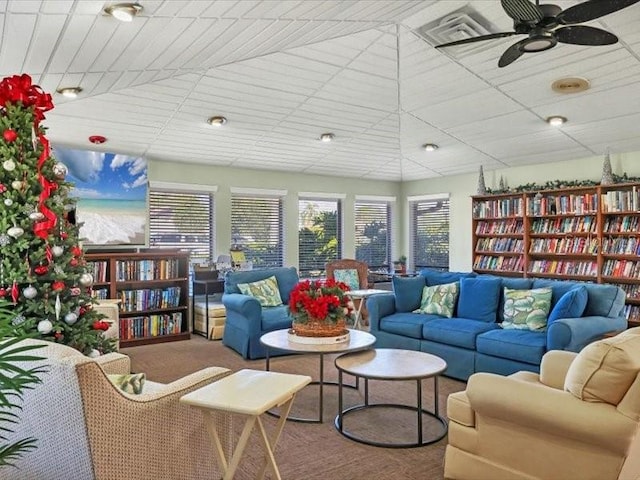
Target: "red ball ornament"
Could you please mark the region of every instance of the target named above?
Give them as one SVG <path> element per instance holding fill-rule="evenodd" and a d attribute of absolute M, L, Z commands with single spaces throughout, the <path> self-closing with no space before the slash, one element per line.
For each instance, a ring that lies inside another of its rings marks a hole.
<path fill-rule="evenodd" d="M 2 193 L 6 192 L 7 188 L 4 184 L 0 184 L 0 193 Z"/>
<path fill-rule="evenodd" d="M 65 232 L 61 232 L 60 235 L 61 239 L 63 239 L 63 240 L 68 238 L 68 234 Z"/>
<path fill-rule="evenodd" d="M 0 297 L 5 297 L 7 294 L 8 293 L 6 288 L 4 287 L 0 287 Z"/>
<path fill-rule="evenodd" d="M 11 129 L 8 129 L 3 132 L 3 137 L 5 141 L 9 142 L 13 142 L 17 139 L 18 135 L 15 130 Z"/>
<path fill-rule="evenodd" d="M 34 272 L 38 275 L 43 275 L 47 273 L 48 271 L 48 267 L 44 265 L 39 265 L 34 268 Z"/>
<path fill-rule="evenodd" d="M 56 332 L 54 335 L 54 336 L 56 340 L 60 340 L 64 338 L 64 335 L 60 332 Z"/>
<path fill-rule="evenodd" d="M 73 256 L 78 257 L 82 255 L 82 250 L 80 247 L 76 246 L 75 246 L 70 249 L 70 250 Z"/>
<path fill-rule="evenodd" d="M 74 267 L 78 265 L 79 262 L 78 261 L 76 258 L 72 258 L 69 262 L 70 265 Z"/>
<path fill-rule="evenodd" d="M 62 281 L 56 281 L 54 282 L 53 282 L 51 287 L 53 291 L 60 291 L 64 289 L 65 287 L 65 283 Z"/>
<path fill-rule="evenodd" d="M 95 321 L 92 326 L 94 330 L 100 330 L 104 331 L 108 330 L 110 325 L 107 322 L 98 320 L 99 321 Z"/>

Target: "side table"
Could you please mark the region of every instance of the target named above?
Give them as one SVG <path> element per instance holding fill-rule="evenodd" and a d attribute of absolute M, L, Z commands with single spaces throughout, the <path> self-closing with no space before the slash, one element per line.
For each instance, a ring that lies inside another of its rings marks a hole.
<path fill-rule="evenodd" d="M 352 299 L 361 299 L 356 312 L 354 324 L 354 329 L 359 329 L 362 318 L 362 308 L 368 297 L 377 294 L 386 294 L 391 293 L 387 290 L 373 289 L 362 289 L 358 290 L 351 290 L 346 293 Z"/>
<path fill-rule="evenodd" d="M 257 423 L 265 453 L 265 462 L 256 479 L 264 479 L 267 467 L 271 468 L 275 478 L 281 479 L 274 455 L 274 451 L 297 392 L 312 381 L 308 376 L 244 369 L 181 397 L 180 402 L 204 410 L 208 421 L 208 429 L 214 443 L 216 454 L 221 466 L 224 480 L 233 479 L 243 453 L 255 424 Z M 228 463 L 217 429 L 214 416 L 217 411 L 246 415 L 246 421 L 232 457 Z M 273 407 L 280 407 L 282 413 L 270 440 L 267 435 L 260 416 Z"/>
<path fill-rule="evenodd" d="M 224 291 L 224 279 L 218 278 L 202 278 L 196 279 L 194 275 L 192 282 L 192 288 L 193 292 L 191 313 L 192 317 L 192 333 L 202 335 L 209 339 L 209 293 L 220 293 Z M 205 299 L 205 332 L 198 331 L 195 327 L 195 314 L 196 292 L 202 290 L 204 291 Z M 198 287 L 204 287 L 202 288 L 196 288 Z"/>

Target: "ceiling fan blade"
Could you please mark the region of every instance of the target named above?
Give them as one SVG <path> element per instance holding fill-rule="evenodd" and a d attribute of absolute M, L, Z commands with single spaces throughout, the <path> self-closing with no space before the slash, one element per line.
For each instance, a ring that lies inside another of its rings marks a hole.
<path fill-rule="evenodd" d="M 585 2 L 566 9 L 557 16 L 557 21 L 561 24 L 575 24 L 590 21 L 617 11 L 639 2 L 640 0 L 589 0 Z"/>
<path fill-rule="evenodd" d="M 618 42 L 618 37 L 610 32 L 594 27 L 577 25 L 575 26 L 569 26 L 560 28 L 554 31 L 555 36 L 559 42 L 569 44 L 596 46 L 599 45 L 610 45 Z"/>
<path fill-rule="evenodd" d="M 511 36 L 516 34 L 516 32 L 499 32 L 501 33 L 496 33 L 479 36 L 451 42 L 439 45 L 434 48 L 439 48 L 466 44 L 473 43 L 486 40 Z"/>
<path fill-rule="evenodd" d="M 539 7 L 528 0 L 501 0 L 502 6 L 507 15 L 519 23 L 522 22 L 532 22 L 536 23 L 543 19 L 543 15 Z"/>
<path fill-rule="evenodd" d="M 524 39 L 512 45 L 504 52 L 499 60 L 498 65 L 500 68 L 505 67 L 512 63 L 525 53 L 521 46 L 529 39 Z"/>

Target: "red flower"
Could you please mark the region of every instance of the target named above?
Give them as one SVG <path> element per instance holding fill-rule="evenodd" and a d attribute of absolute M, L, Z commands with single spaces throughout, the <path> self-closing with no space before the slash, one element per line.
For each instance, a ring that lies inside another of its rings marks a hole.
<path fill-rule="evenodd" d="M 10 143 L 15 141 L 16 140 L 18 136 L 15 130 L 11 129 L 8 129 L 3 132 L 3 136 L 5 140 L 5 141 L 10 142 Z"/>
<path fill-rule="evenodd" d="M 341 282 L 337 282 L 331 278 L 324 281 L 312 281 L 306 280 L 298 283 L 290 293 L 289 304 L 289 309 L 295 320 L 301 323 L 306 323 L 311 320 L 328 321 L 334 323 L 351 315 L 353 309 L 348 296 L 346 293 L 349 289 L 347 285 Z"/>

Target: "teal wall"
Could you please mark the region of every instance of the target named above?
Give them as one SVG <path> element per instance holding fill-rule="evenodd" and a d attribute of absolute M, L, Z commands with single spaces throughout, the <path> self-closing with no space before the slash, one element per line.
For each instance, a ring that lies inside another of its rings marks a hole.
<path fill-rule="evenodd" d="M 215 187 L 216 255 L 227 253 L 231 243 L 230 210 L 232 188 L 250 188 L 288 191 L 284 198 L 285 228 L 285 265 L 297 266 L 298 248 L 298 192 L 308 192 L 346 195 L 343 202 L 343 228 L 345 233 L 343 252 L 344 258 L 353 258 L 355 251 L 354 238 L 348 234 L 354 231 L 354 204 L 356 196 L 367 195 L 394 197 L 398 200 L 393 204 L 394 232 L 393 258 L 409 253 L 409 215 L 407 197 L 420 195 L 448 193 L 450 198 L 450 270 L 470 271 L 472 263 L 471 198 L 476 192 L 478 173 L 435 178 L 401 183 L 259 170 L 253 170 L 149 160 L 149 181 L 154 182 L 176 183 Z M 555 180 L 600 180 L 602 172 L 603 155 L 575 160 L 507 168 L 484 172 L 486 187 L 498 188 L 500 176 L 504 177 L 508 186 L 513 187 L 533 182 L 542 183 Z M 612 172 L 621 176 L 625 171 L 629 176 L 640 177 L 640 152 L 625 154 L 611 154 Z"/>

